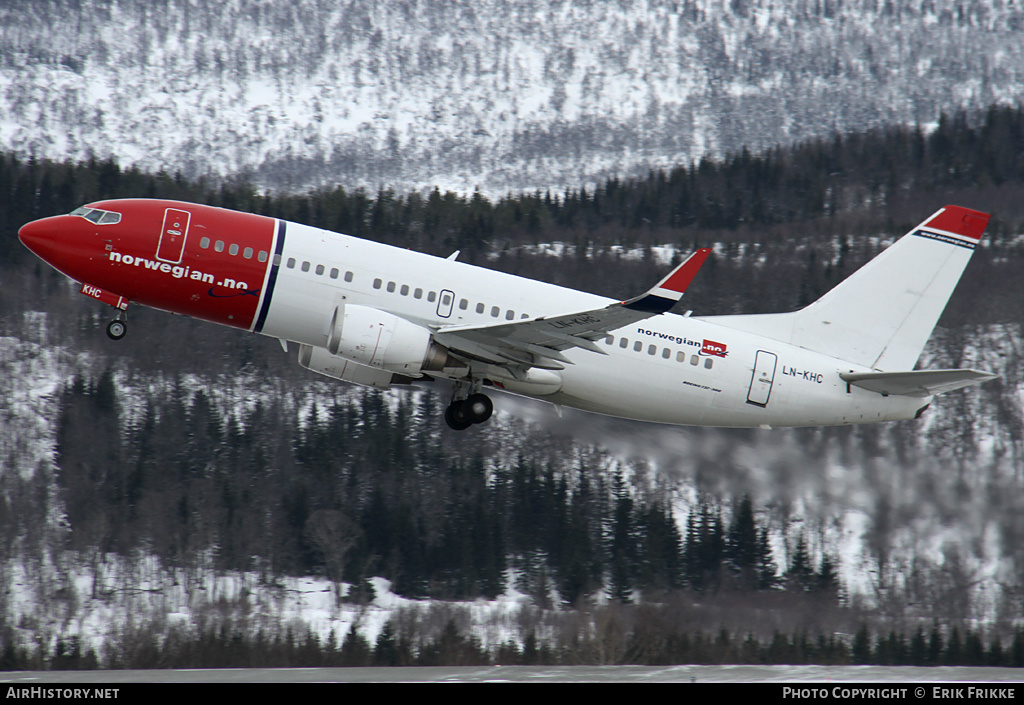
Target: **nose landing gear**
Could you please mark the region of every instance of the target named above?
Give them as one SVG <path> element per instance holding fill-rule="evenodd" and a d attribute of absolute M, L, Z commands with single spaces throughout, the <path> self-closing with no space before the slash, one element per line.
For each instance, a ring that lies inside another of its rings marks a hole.
<path fill-rule="evenodd" d="M 449 427 L 455 430 L 464 430 L 475 424 L 483 423 L 489 419 L 493 412 L 493 404 L 489 397 L 479 392 L 468 394 L 468 385 L 458 384 L 454 392 L 452 401 L 445 411 L 445 420 Z"/>
<path fill-rule="evenodd" d="M 106 331 L 108 337 L 113 340 L 120 340 L 127 334 L 127 322 L 123 313 L 119 312 L 118 317 L 112 320 L 107 324 Z"/>
<path fill-rule="evenodd" d="M 83 283 L 80 293 L 116 309 L 116 317 L 107 324 L 106 329 L 107 336 L 113 340 L 120 340 L 127 334 L 126 310 L 129 304 L 129 300 L 123 296 L 111 292 L 91 284 Z"/>

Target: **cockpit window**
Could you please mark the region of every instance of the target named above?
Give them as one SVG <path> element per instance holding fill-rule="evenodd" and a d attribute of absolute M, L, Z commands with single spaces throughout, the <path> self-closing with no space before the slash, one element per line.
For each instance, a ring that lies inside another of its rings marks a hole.
<path fill-rule="evenodd" d="M 106 211 L 99 209 L 84 207 L 80 207 L 72 211 L 70 215 L 83 217 L 92 222 L 100 225 L 115 224 L 120 222 L 121 218 L 121 214 L 116 212 Z"/>

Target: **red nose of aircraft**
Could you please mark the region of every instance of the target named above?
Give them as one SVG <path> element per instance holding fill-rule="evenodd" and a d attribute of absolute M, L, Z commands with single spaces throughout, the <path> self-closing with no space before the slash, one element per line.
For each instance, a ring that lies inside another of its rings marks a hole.
<path fill-rule="evenodd" d="M 47 218 L 28 223 L 20 228 L 18 234 L 20 239 L 25 246 L 38 256 L 47 261 L 51 261 L 56 240 L 55 233 L 56 229 L 52 218 Z"/>

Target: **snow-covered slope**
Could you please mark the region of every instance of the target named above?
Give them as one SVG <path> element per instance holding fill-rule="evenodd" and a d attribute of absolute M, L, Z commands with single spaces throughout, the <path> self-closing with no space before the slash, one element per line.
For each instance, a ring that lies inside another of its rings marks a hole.
<path fill-rule="evenodd" d="M 999 372 L 1000 382 L 938 397 L 921 421 L 849 428 L 759 431 L 677 428 L 612 419 L 568 410 L 559 415 L 546 404 L 504 396 L 496 398 L 498 413 L 485 430 L 497 458 L 513 457 L 525 448 L 561 447 L 604 458 L 609 467 L 644 475 L 675 501 L 677 521 L 684 524 L 700 492 L 721 498 L 752 496 L 771 531 L 774 556 L 781 568 L 788 564 L 796 537 L 804 537 L 817 561 L 823 551 L 839 558 L 838 570 L 849 597 L 878 605 L 897 593 L 932 616 L 944 616 L 954 622 L 972 618 L 990 622 L 1019 614 L 1024 574 L 1024 496 L 1020 491 L 1024 451 L 1021 430 L 1024 384 L 1021 378 L 1021 327 L 1012 325 L 937 332 L 921 362 L 927 367 L 965 365 Z M 45 336 L 46 314 L 35 313 L 25 319 L 26 338 L 0 338 L 0 365 L 7 373 L 0 384 L 5 442 L 0 447 L 0 490 L 16 497 L 33 479 L 59 497 L 49 479 L 56 434 L 56 398 L 75 372 L 93 378 L 114 361 L 77 354 Z M 130 422 L 141 414 L 140 401 L 172 389 L 205 390 L 217 411 L 228 414 L 272 398 L 285 399 L 298 418 L 304 418 L 315 400 L 322 410 L 357 388 L 310 378 L 306 386 L 296 386 L 246 373 L 233 378 L 168 377 L 118 372 L 121 403 Z M 21 507 L 25 521 L 20 528 L 10 524 L 10 546 L 0 558 L 19 566 L 29 554 L 44 562 L 79 561 L 73 556 L 62 558 L 60 536 L 67 532 L 59 498 L 51 503 Z M 23 591 L 36 584 L 16 572 L 0 570 L 11 603 L 0 602 L 9 619 L 23 613 Z"/>
<path fill-rule="evenodd" d="M 0 148 L 51 158 L 115 157 L 124 164 L 191 175 L 249 173 L 263 186 L 301 188 L 319 184 L 405 189 L 434 187 L 498 194 L 532 188 L 571 189 L 609 175 L 627 175 L 745 146 L 754 147 L 890 123 L 933 123 L 941 112 L 1020 100 L 1024 93 L 1024 10 L 1018 2 L 970 2 L 840 0 L 649 0 L 645 2 L 538 0 L 508 3 L 497 0 L 348 0 L 150 2 L 141 0 L 39 0 L 0 7 Z"/>

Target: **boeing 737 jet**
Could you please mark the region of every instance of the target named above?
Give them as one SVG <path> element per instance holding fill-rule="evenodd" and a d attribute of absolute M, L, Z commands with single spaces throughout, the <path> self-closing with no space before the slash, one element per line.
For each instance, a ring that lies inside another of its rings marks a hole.
<path fill-rule="evenodd" d="M 272 218 L 182 202 L 128 199 L 102 201 L 22 226 L 18 237 L 33 253 L 82 285 L 80 292 L 117 309 L 106 333 L 116 341 L 126 334 L 129 301 L 280 339 L 285 350 L 294 342 L 300 365 L 333 378 L 381 389 L 440 377 L 452 381 L 453 393 L 444 418 L 457 431 L 487 420 L 494 409 L 486 390 L 498 389 L 600 414 L 669 424 L 753 427 L 833 425 L 911 419 L 920 415 L 935 395 L 993 378 L 991 373 L 967 369 L 914 370 L 915 364 L 987 225 L 989 215 L 955 206 L 945 206 L 813 304 L 794 312 L 757 315 L 693 316 L 670 313 L 710 252 L 700 248 L 647 292 L 623 302 L 457 262 L 456 254 L 444 259 Z"/>

